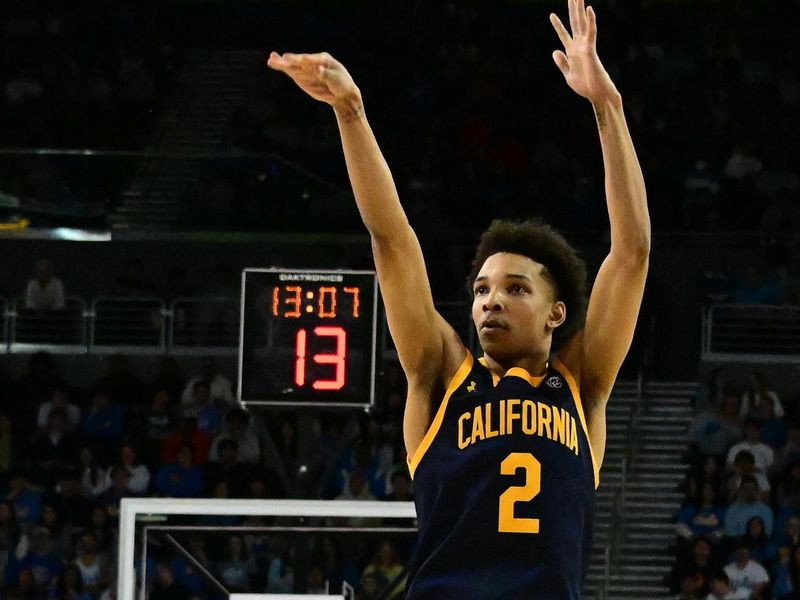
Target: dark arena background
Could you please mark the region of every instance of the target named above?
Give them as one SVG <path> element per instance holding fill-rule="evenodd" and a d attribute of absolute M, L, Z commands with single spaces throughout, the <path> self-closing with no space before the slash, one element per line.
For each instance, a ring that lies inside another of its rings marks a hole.
<path fill-rule="evenodd" d="M 367 600 L 402 599 L 407 566 L 415 550 L 414 520 L 355 512 L 346 517 L 248 513 L 233 500 L 326 500 L 395 502 L 413 500 L 402 435 L 405 384 L 376 292 L 369 238 L 355 210 L 333 112 L 266 67 L 268 51 L 329 52 L 346 65 L 359 87 L 409 219 L 420 237 L 437 307 L 470 347 L 477 346 L 464 281 L 478 236 L 493 218 L 542 217 L 581 250 L 592 278 L 610 245 L 600 150 L 591 106 L 568 89 L 549 55 L 559 46 L 547 15 L 566 10 L 562 2 L 523 0 L 493 1 L 61 1 L 5 2 L 0 9 L 0 515 L 0 598 L 17 599 L 126 600 L 119 579 L 122 498 L 230 498 L 231 514 L 170 515 L 153 512 L 136 519 L 136 598 L 285 598 L 292 594 L 328 594 Z M 594 549 L 584 599 L 800 599 L 800 152 L 800 1 L 597 0 L 598 52 L 619 89 L 647 186 L 653 233 L 649 280 L 634 342 L 609 403 L 607 449 L 597 499 Z"/>

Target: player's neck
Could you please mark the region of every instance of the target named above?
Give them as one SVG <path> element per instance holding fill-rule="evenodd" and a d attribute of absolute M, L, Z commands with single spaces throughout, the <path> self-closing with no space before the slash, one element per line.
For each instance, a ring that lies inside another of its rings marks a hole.
<path fill-rule="evenodd" d="M 488 354 L 484 353 L 484 358 L 488 367 L 492 372 L 500 377 L 504 376 L 507 371 L 512 368 L 521 368 L 528 372 L 531 376 L 536 377 L 544 375 L 549 367 L 548 359 L 548 355 L 536 356 L 529 356 L 517 359 L 502 360 L 500 361 L 493 358 Z"/>

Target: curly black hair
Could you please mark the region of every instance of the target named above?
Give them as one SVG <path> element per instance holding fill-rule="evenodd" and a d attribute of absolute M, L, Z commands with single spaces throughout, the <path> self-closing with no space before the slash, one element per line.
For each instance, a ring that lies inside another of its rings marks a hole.
<path fill-rule="evenodd" d="M 576 249 L 569 244 L 564 237 L 550 226 L 538 220 L 515 221 L 493 220 L 488 229 L 481 236 L 467 281 L 468 294 L 473 295 L 473 285 L 483 264 L 491 255 L 502 252 L 512 253 L 525 256 L 544 266 L 546 270 L 546 276 L 554 285 L 556 299 L 564 302 L 567 310 L 565 322 L 554 331 L 554 339 L 563 343 L 583 327 L 585 320 L 587 305 L 587 274 L 586 265 Z"/>

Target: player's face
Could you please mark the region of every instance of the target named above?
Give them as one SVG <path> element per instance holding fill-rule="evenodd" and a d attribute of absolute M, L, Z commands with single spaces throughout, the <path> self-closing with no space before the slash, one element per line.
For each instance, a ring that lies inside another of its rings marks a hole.
<path fill-rule="evenodd" d="M 472 315 L 483 350 L 496 360 L 505 361 L 548 352 L 552 330 L 563 322 L 566 314 L 563 302 L 556 302 L 554 287 L 543 274 L 547 272 L 542 265 L 525 256 L 509 253 L 496 253 L 487 259 L 480 270 L 473 286 L 473 298 Z"/>

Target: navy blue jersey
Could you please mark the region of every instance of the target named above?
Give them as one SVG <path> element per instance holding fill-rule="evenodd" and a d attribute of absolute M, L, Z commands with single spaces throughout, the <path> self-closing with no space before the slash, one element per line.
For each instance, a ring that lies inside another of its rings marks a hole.
<path fill-rule="evenodd" d="M 591 549 L 595 492 L 598 482 L 598 469 L 590 444 L 576 381 L 562 363 L 556 360 L 542 377 L 533 377 L 522 368 L 512 368 L 500 379 L 481 361 L 475 361 L 469 352 L 450 384 L 427 433 L 408 464 L 415 484 L 415 500 L 419 527 L 418 550 L 409 575 L 406 600 L 437 600 L 453 598 L 460 600 L 579 600 Z"/>

